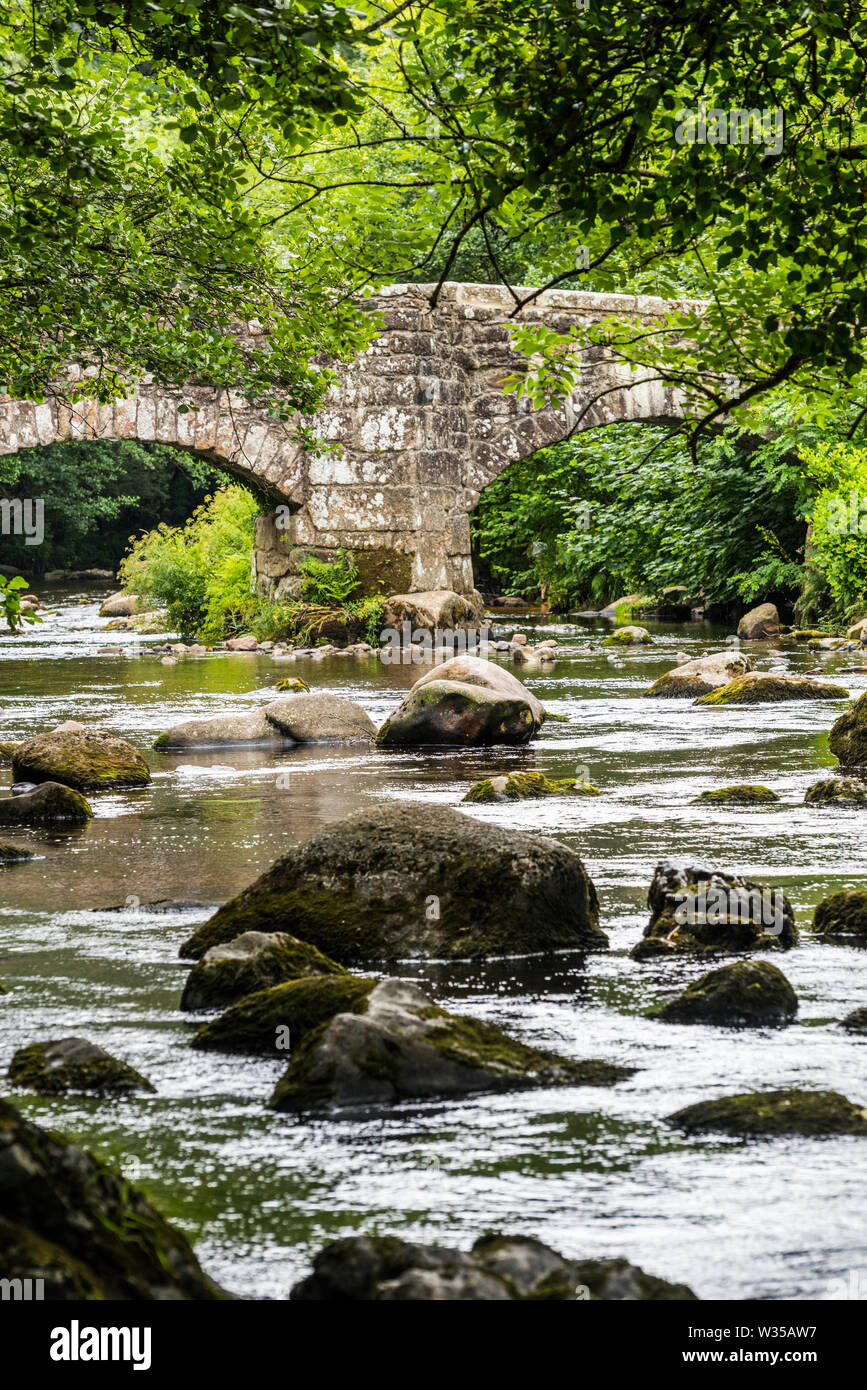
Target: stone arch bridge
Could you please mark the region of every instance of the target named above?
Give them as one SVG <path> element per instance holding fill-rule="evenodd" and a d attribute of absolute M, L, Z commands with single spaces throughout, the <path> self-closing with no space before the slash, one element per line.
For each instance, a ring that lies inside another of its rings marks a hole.
<path fill-rule="evenodd" d="M 600 397 L 577 425 L 581 430 L 619 421 L 669 422 L 681 417 L 678 393 L 660 383 L 641 383 L 595 348 L 582 354 L 581 379 L 572 402 L 538 409 L 503 392 L 503 382 L 521 362 L 510 349 L 511 293 L 502 286 L 448 283 L 431 309 L 432 285 L 393 285 L 365 303 L 381 313 L 385 329 L 357 359 L 341 367 L 320 412 L 306 421 L 326 447 L 314 453 L 302 451 L 286 427 L 231 393 L 202 388 L 184 389 L 198 409 L 180 413 L 180 394 L 145 382 L 135 397 L 105 407 L 84 401 L 75 406 L 0 399 L 0 454 L 72 439 L 156 440 L 192 451 L 254 485 L 270 509 L 257 520 L 252 572 L 258 585 L 281 594 L 297 592 L 293 553 L 313 551 L 328 559 L 341 546 L 354 553 L 367 591 L 383 585 L 388 593 L 449 588 L 466 595 L 473 590 L 469 519 L 483 489 L 510 464 L 567 437 L 576 427 L 576 417 L 589 398 Z M 671 306 L 657 298 L 546 290 L 521 312 L 521 322 L 540 323 L 561 332 L 614 314 L 645 323 L 662 321 Z"/>

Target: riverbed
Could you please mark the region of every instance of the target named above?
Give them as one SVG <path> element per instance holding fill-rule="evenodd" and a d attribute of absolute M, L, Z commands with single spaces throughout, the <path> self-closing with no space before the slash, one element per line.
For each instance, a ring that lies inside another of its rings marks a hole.
<path fill-rule="evenodd" d="M 765 1087 L 831 1088 L 867 1105 L 867 1039 L 843 1032 L 838 1020 L 867 1001 L 867 950 L 816 942 L 808 932 L 814 906 L 832 890 L 864 886 L 867 811 L 803 805 L 806 788 L 834 766 L 826 735 L 842 702 L 701 709 L 686 700 L 644 700 L 641 693 L 678 658 L 722 649 L 731 630 L 705 624 L 647 623 L 653 644 L 634 650 L 599 650 L 606 624 L 572 618 L 500 618 L 504 629 L 557 638 L 570 654 L 536 675 L 511 668 L 562 722 L 549 722 L 529 749 L 378 752 L 353 746 L 157 754 L 152 740 L 179 720 L 257 707 L 286 675 L 359 702 L 378 726 L 424 668 L 343 657 L 276 662 L 270 655 L 217 653 L 164 665 L 151 638 L 105 631 L 98 601 L 54 591 L 44 624 L 0 639 L 0 739 L 20 739 L 72 718 L 122 734 L 145 753 L 154 777 L 147 790 L 90 796 L 96 818 L 73 833 L 3 831 L 3 840 L 36 849 L 37 859 L 0 869 L 0 1043 L 0 1071 L 25 1042 L 75 1035 L 99 1043 L 150 1077 L 157 1093 L 116 1101 L 12 1095 L 22 1111 L 118 1163 L 190 1237 L 207 1272 L 239 1296 L 280 1300 L 309 1268 L 311 1254 L 336 1235 L 377 1232 L 468 1247 L 484 1229 L 536 1235 L 570 1257 L 625 1257 L 654 1274 L 689 1284 L 701 1298 L 823 1299 L 867 1290 L 867 1221 L 863 1195 L 864 1141 L 854 1138 L 743 1141 L 684 1137 L 664 1124 L 666 1114 L 700 1099 Z M 600 796 L 460 809 L 492 823 L 556 837 L 580 853 L 599 891 L 609 953 L 461 965 L 405 965 L 392 972 L 421 982 L 441 1005 L 500 1023 L 524 1041 L 582 1058 L 603 1058 L 639 1069 L 611 1089 L 568 1088 L 402 1106 L 364 1118 L 300 1120 L 264 1108 L 284 1062 L 190 1050 L 191 1018 L 177 1009 L 186 970 L 177 953 L 192 927 L 320 825 L 393 798 L 456 807 L 473 780 L 518 769 L 590 779 Z M 698 860 L 786 889 L 802 936 L 798 948 L 775 957 L 801 999 L 797 1023 L 778 1031 L 666 1025 L 644 1015 L 703 971 L 685 960 L 638 964 L 627 957 L 647 921 L 646 894 L 654 866 L 662 858 Z M 855 695 L 867 688 L 852 653 L 816 654 L 786 640 L 743 645 L 762 670 L 821 671 Z M 765 783 L 782 798 L 768 810 L 690 804 L 699 791 L 739 782 Z M 107 641 L 124 647 L 123 656 L 96 655 Z M 163 898 L 186 905 L 165 910 L 146 906 Z"/>

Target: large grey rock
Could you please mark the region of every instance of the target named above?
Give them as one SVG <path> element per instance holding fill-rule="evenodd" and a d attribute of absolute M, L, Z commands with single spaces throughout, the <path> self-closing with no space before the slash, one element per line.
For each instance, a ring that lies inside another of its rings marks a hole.
<path fill-rule="evenodd" d="M 395 1103 L 402 1100 L 460 1096 L 473 1093 L 563 1085 L 611 1085 L 632 1074 L 631 1070 L 599 1061 L 573 1060 L 521 1044 L 493 1024 L 448 1013 L 435 1005 L 417 986 L 405 981 L 390 979 L 374 984 L 351 1012 L 339 1012 L 302 1036 L 299 1047 L 293 1047 L 287 1071 L 276 1086 L 270 1104 L 276 1110 L 303 1113 Z"/>
<path fill-rule="evenodd" d="M 798 1009 L 797 997 L 790 983 L 777 967 L 766 961 L 738 961 L 723 966 L 690 983 L 682 993 L 653 1011 L 653 1015 L 666 1022 L 760 1027 L 786 1024 L 794 1018 Z"/>
<path fill-rule="evenodd" d="M 242 893 L 227 903 L 185 943 L 181 953 L 198 958 L 210 947 L 250 931 L 286 931 L 316 946 L 343 965 L 402 958 L 474 958 L 565 949 L 604 950 L 608 940 L 599 929 L 597 893 L 578 854 L 553 840 L 487 824 L 449 808 L 430 805 L 390 803 L 327 825 L 280 860 Z"/>
<path fill-rule="evenodd" d="M 851 707 L 838 717 L 831 729 L 829 736 L 829 749 L 843 767 L 867 767 L 867 691 L 857 698 Z"/>
<path fill-rule="evenodd" d="M 99 616 L 108 618 L 129 617 L 138 612 L 140 607 L 140 601 L 137 595 L 125 593 L 121 591 L 106 597 L 99 610 Z"/>
<path fill-rule="evenodd" d="M 746 613 L 739 622 L 737 633 L 738 637 L 745 640 L 767 640 L 779 637 L 780 631 L 779 614 L 775 605 L 771 603 L 764 603 Z"/>
<path fill-rule="evenodd" d="M 353 741 L 368 741 L 376 735 L 376 728 L 362 707 L 353 701 L 324 692 L 291 694 L 266 706 L 263 712 L 268 722 L 282 735 L 298 743 Z"/>
<path fill-rule="evenodd" d="M 414 685 L 398 710 L 387 720 L 375 738 L 380 747 L 438 745 L 485 746 L 527 743 L 546 718 L 542 704 L 513 674 L 493 662 L 477 657 L 465 655 L 451 659 L 425 673 Z"/>
<path fill-rule="evenodd" d="M 264 708 L 250 712 L 229 713 L 184 722 L 173 727 L 158 736 L 154 743 L 154 748 L 165 750 L 216 747 L 227 745 L 283 745 L 288 741 L 266 717 Z"/>
<path fill-rule="evenodd" d="M 104 1096 L 122 1095 L 137 1091 L 155 1091 L 153 1085 L 135 1069 L 98 1046 L 84 1039 L 72 1037 L 55 1041 L 34 1043 L 19 1049 L 13 1056 L 8 1073 L 10 1083 L 50 1095 L 58 1095 L 74 1092 L 89 1092 Z"/>
<path fill-rule="evenodd" d="M 697 697 L 727 684 L 734 678 L 751 670 L 753 663 L 749 657 L 735 650 L 728 650 L 696 659 L 682 664 L 661 676 L 644 694 L 653 697 Z"/>
<path fill-rule="evenodd" d="M 480 595 L 474 592 L 471 596 L 464 596 L 452 590 L 444 589 L 391 595 L 385 600 L 384 627 L 400 628 L 404 621 L 408 621 L 414 629 L 447 631 L 480 628 L 483 615 L 483 603 Z"/>
<path fill-rule="evenodd" d="M 536 1238 L 488 1233 L 477 1240 L 468 1254 L 445 1246 L 413 1244 L 394 1236 L 354 1236 L 331 1242 L 313 1258 L 313 1273 L 294 1286 L 289 1297 L 294 1301 L 694 1301 L 697 1296 L 686 1286 L 655 1278 L 624 1259 L 568 1260 Z"/>

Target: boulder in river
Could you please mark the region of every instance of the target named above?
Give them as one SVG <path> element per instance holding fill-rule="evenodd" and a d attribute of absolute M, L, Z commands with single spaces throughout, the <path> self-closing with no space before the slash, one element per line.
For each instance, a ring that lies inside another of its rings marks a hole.
<path fill-rule="evenodd" d="M 688 697 L 695 698 L 727 684 L 734 678 L 751 670 L 753 663 L 749 657 L 734 650 L 727 650 L 682 663 L 659 678 L 644 694 L 648 697 Z"/>
<path fill-rule="evenodd" d="M 599 930 L 597 892 L 578 854 L 557 841 L 491 825 L 444 806 L 392 802 L 329 824 L 284 856 L 250 886 L 219 909 L 181 948 L 181 955 L 198 958 L 210 947 L 251 930 L 290 932 L 344 965 L 411 958 L 484 958 L 507 954 L 530 954 L 563 949 L 598 950 L 607 948 L 607 937 Z"/>
<path fill-rule="evenodd" d="M 180 1006 L 185 1012 L 225 1007 L 248 995 L 300 978 L 330 975 L 346 975 L 345 970 L 309 944 L 286 933 L 249 931 L 229 942 L 212 947 L 192 969 L 185 984 Z"/>
<path fill-rule="evenodd" d="M 778 638 L 780 634 L 779 612 L 773 603 L 764 603 L 744 614 L 740 620 L 737 631 L 738 638 L 745 640 L 770 640 Z"/>
<path fill-rule="evenodd" d="M 98 731 L 53 731 L 27 740 L 19 745 L 13 757 L 13 773 L 15 780 L 60 783 L 81 792 L 145 786 L 151 781 L 148 765 L 135 747 L 115 734 Z"/>
<path fill-rule="evenodd" d="M 844 687 L 806 677 L 752 672 L 735 678 L 725 685 L 699 697 L 695 703 L 702 706 L 758 704 L 811 700 L 838 700 L 848 698 L 848 692 Z"/>
<path fill-rule="evenodd" d="M 203 1273 L 185 1236 L 166 1221 L 141 1192 L 89 1152 L 25 1119 L 9 1101 L 0 1100 L 0 1237 L 4 1279 L 43 1279 L 45 1301 L 122 1301 L 209 1300 L 229 1297 Z"/>
<path fill-rule="evenodd" d="M 484 779 L 474 783 L 463 798 L 463 802 L 483 804 L 573 795 L 599 795 L 599 789 L 588 782 L 574 778 L 560 779 L 550 779 L 538 772 L 520 772 Z"/>
<path fill-rule="evenodd" d="M 291 1301 L 583 1301 L 696 1301 L 696 1296 L 687 1286 L 656 1278 L 624 1259 L 568 1260 L 534 1237 L 486 1233 L 475 1242 L 469 1253 L 441 1246 L 411 1243 L 395 1236 L 353 1236 L 330 1242 L 313 1259 L 313 1273 L 292 1287 Z"/>
<path fill-rule="evenodd" d="M 168 751 L 210 747 L 260 745 L 282 746 L 288 742 L 276 727 L 267 720 L 263 708 L 249 712 L 234 712 L 186 721 L 173 727 L 159 735 L 153 745 L 155 749 Z"/>
<path fill-rule="evenodd" d="M 104 1096 L 116 1096 L 138 1091 L 154 1092 L 154 1086 L 136 1070 L 95 1044 L 81 1038 L 66 1038 L 62 1040 L 34 1043 L 16 1050 L 7 1073 L 10 1083 L 50 1095 L 58 1095 L 74 1092 L 89 1092 Z"/>
<path fill-rule="evenodd" d="M 483 620 L 483 602 L 480 595 L 475 592 L 469 597 L 447 589 L 421 592 L 390 595 L 385 601 L 383 628 L 398 628 L 407 620 L 414 629 L 426 631 L 451 631 L 480 628 Z"/>
<path fill-rule="evenodd" d="M 805 796 L 805 804 L 814 805 L 867 805 L 867 789 L 863 783 L 854 779 L 846 778 L 831 778 L 821 780 L 811 785 Z"/>
<path fill-rule="evenodd" d="M 738 961 L 709 972 L 688 985 L 683 993 L 652 1011 L 652 1015 L 666 1022 L 760 1027 L 786 1024 L 794 1018 L 798 1009 L 797 997 L 790 983 L 777 966 L 765 961 Z"/>
<path fill-rule="evenodd" d="M 78 792 L 58 782 L 41 782 L 34 790 L 18 795 L 0 799 L 0 826 L 26 826 L 39 827 L 84 825 L 92 818 L 93 813 L 88 801 Z"/>
<path fill-rule="evenodd" d="M 292 694 L 265 706 L 263 712 L 269 723 L 284 737 L 296 743 L 337 742 L 367 742 L 375 736 L 376 728 L 362 707 L 355 702 L 326 692 Z"/>
<path fill-rule="evenodd" d="M 287 677 L 277 682 L 276 689 L 282 693 L 309 692 L 309 687 L 305 681 L 299 677 Z"/>
<path fill-rule="evenodd" d="M 338 1014 L 362 1011 L 377 981 L 344 972 L 294 979 L 256 991 L 239 999 L 217 1018 L 201 1026 L 193 1037 L 192 1044 L 196 1048 L 246 1054 L 278 1055 L 282 1051 L 294 1050 L 309 1033 Z"/>
<path fill-rule="evenodd" d="M 15 752 L 19 744 L 14 741 L 0 741 L 0 767 L 10 767 Z"/>
<path fill-rule="evenodd" d="M 724 788 L 704 791 L 692 800 L 692 804 L 733 804 L 742 806 L 780 803 L 780 797 L 770 789 L 760 784 L 735 784 Z"/>
<path fill-rule="evenodd" d="M 667 1117 L 667 1122 L 689 1135 L 699 1133 L 718 1133 L 746 1137 L 858 1135 L 867 1137 L 867 1112 L 836 1092 L 784 1089 L 742 1094 L 705 1101 L 689 1106 Z"/>
<path fill-rule="evenodd" d="M 825 898 L 815 907 L 812 925 L 814 933 L 830 938 L 838 938 L 851 944 L 867 943 L 867 889 L 840 890 Z"/>
<path fill-rule="evenodd" d="M 271 1097 L 270 1108 L 299 1114 L 394 1103 L 409 1099 L 456 1097 L 474 1093 L 569 1085 L 609 1086 L 633 1074 L 634 1070 L 595 1060 L 574 1060 L 518 1042 L 493 1024 L 442 1010 L 412 983 L 389 978 L 374 984 L 351 1012 L 341 1012 L 304 1033 Z M 287 992 L 306 982 L 280 987 Z"/>
<path fill-rule="evenodd" d="M 647 897 L 651 915 L 642 940 L 630 953 L 633 959 L 644 960 L 684 954 L 699 955 L 789 948 L 798 942 L 791 904 L 781 889 L 767 887 L 737 875 L 704 866 L 664 861 L 657 865 Z"/>
<path fill-rule="evenodd" d="M 855 1010 L 848 1015 L 842 1021 L 842 1027 L 850 1032 L 862 1034 L 867 1034 L 867 1007 L 863 1007 Z"/>
<path fill-rule="evenodd" d="M 130 617 L 141 609 L 141 601 L 137 595 L 121 591 L 110 595 L 104 600 L 99 610 L 99 616 L 107 618 Z"/>
<path fill-rule="evenodd" d="M 651 643 L 652 639 L 648 630 L 640 626 L 630 625 L 616 629 L 603 640 L 603 646 L 616 645 L 645 645 Z"/>
<path fill-rule="evenodd" d="M 829 736 L 829 749 L 843 767 L 867 767 L 867 691 L 858 697 L 850 708 L 838 717 L 831 729 Z"/>
<path fill-rule="evenodd" d="M 8 843 L 0 842 L 0 864 L 8 864 L 26 861 L 35 857 L 33 852 L 24 848 Z"/>
<path fill-rule="evenodd" d="M 430 745 L 490 746 L 498 744 L 522 745 L 528 742 L 541 726 L 545 716 L 543 706 L 512 673 L 492 661 L 472 656 L 459 656 L 428 671 L 415 683 L 399 708 L 385 723 L 375 737 L 379 747 L 395 747 Z"/>

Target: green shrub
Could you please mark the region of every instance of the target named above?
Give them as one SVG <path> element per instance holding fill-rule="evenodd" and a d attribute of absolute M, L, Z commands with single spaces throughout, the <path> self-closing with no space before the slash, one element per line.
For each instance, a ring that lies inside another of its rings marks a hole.
<path fill-rule="evenodd" d="M 334 562 L 325 561 L 312 554 L 306 555 L 296 561 L 297 572 L 302 576 L 301 595 L 306 602 L 326 606 L 344 606 L 358 588 L 360 583 L 357 566 L 352 555 L 341 547 Z"/>

